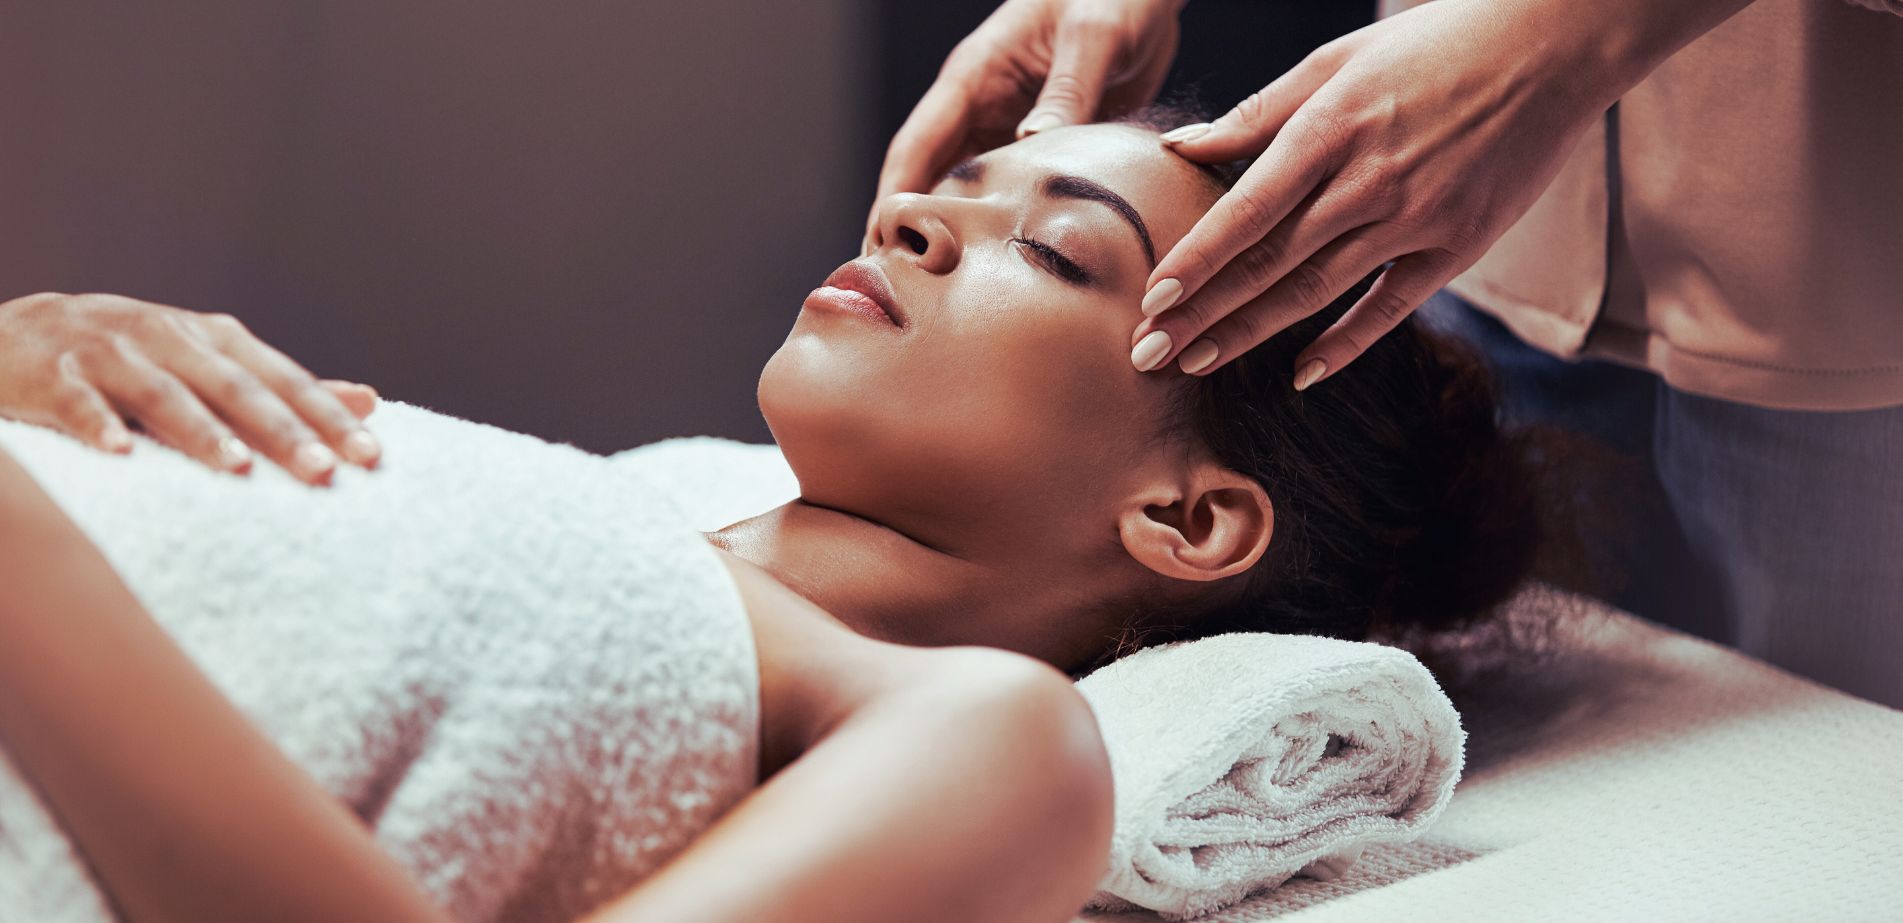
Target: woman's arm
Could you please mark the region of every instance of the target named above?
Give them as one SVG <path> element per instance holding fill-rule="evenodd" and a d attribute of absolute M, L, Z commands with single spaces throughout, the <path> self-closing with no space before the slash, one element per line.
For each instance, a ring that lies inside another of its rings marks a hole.
<path fill-rule="evenodd" d="M 824 920 L 830 923 L 970 923 L 1066 923 L 1090 896 L 1105 864 L 1113 818 L 1109 766 L 1090 710 L 1065 677 L 1041 663 L 1000 651 L 972 648 L 924 650 L 874 642 L 850 631 L 752 566 L 731 562 L 749 610 L 760 655 L 767 762 L 802 748 L 806 752 L 725 816 L 677 859 L 623 898 L 592 916 L 589 923 L 665 920 L 671 923 L 767 923 Z"/>
<path fill-rule="evenodd" d="M 12 458 L 0 450 L 0 635 L 0 743 L 78 845 L 124 920 L 135 921 L 312 921 L 437 921 L 445 919 L 347 811 L 281 754 L 223 697 L 147 614 L 91 543 Z"/>

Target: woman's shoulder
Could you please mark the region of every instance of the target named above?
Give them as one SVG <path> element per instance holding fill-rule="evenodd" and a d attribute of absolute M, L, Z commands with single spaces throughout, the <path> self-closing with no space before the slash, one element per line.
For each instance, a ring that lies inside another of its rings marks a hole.
<path fill-rule="evenodd" d="M 765 762 L 775 769 L 786 761 L 775 757 L 790 746 L 796 751 L 834 724 L 859 701 L 902 674 L 906 665 L 916 659 L 911 650 L 865 637 L 773 577 L 769 572 L 724 549 L 715 550 L 731 576 L 751 628 L 758 660 L 763 713 L 770 719 L 762 729 Z"/>

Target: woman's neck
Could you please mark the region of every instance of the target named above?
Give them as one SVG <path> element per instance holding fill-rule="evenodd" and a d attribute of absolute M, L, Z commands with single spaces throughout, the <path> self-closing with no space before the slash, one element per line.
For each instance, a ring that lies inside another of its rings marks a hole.
<path fill-rule="evenodd" d="M 918 620 L 913 614 L 939 600 L 941 588 L 977 581 L 976 569 L 966 561 L 933 549 L 904 534 L 860 516 L 797 499 L 758 516 L 734 524 L 708 535 L 710 542 L 755 565 L 864 635 L 905 643 L 933 643 L 916 639 Z"/>
<path fill-rule="evenodd" d="M 1069 581 L 1019 560 L 1007 568 L 938 550 L 902 532 L 860 515 L 796 500 L 708 535 L 709 542 L 755 565 L 862 634 L 890 642 L 926 646 L 977 644 L 1015 650 L 1063 667 L 1089 659 L 1102 641 L 1089 623 L 1097 616 L 1082 609 Z"/>

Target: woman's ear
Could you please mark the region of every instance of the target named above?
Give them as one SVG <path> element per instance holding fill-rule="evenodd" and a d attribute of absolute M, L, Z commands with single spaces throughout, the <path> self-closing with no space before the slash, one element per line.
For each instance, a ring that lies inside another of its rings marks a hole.
<path fill-rule="evenodd" d="M 1274 524 L 1273 504 L 1257 481 L 1213 462 L 1199 462 L 1174 483 L 1158 484 L 1131 499 L 1129 507 L 1119 516 L 1119 538 L 1130 556 L 1153 571 L 1171 578 L 1199 581 L 1216 580 L 1246 571 L 1260 560 L 1271 540 Z"/>

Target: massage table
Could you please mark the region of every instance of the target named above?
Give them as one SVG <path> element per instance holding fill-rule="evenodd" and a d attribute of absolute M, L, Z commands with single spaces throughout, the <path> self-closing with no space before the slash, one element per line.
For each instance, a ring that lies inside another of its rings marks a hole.
<path fill-rule="evenodd" d="M 1344 876 L 1328 881 L 1299 878 L 1199 920 L 1218 923 L 1438 920 L 1903 921 L 1903 713 L 1826 688 L 1724 647 L 1562 593 L 1526 593 L 1503 625 L 1536 623 L 1544 613 L 1552 626 L 1546 657 L 1491 654 L 1458 683 L 1443 681 L 1469 732 L 1465 773 L 1444 813 L 1416 842 L 1370 848 Z M 1162 917 L 1141 913 L 1085 913 L 1077 923 L 1154 923 Z"/>

